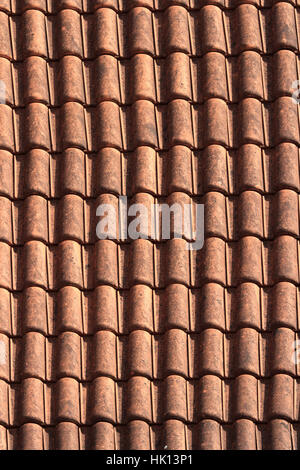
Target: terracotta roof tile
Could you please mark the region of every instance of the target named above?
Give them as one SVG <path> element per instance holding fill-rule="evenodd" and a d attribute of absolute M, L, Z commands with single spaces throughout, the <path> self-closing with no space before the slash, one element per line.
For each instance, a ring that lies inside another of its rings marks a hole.
<path fill-rule="evenodd" d="M 299 440 L 299 367 L 295 358 L 299 336 L 299 112 L 292 98 L 294 82 L 299 79 L 299 14 L 297 2 L 225 0 L 80 0 L 0 0 L 0 80 L 6 98 L 0 100 L 0 449 L 156 449 L 280 449 L 297 449 Z M 171 223 L 171 240 L 163 240 L 161 219 L 154 234 L 149 222 L 143 230 L 144 239 L 128 240 L 121 236 L 121 224 L 117 225 L 117 239 L 99 240 L 96 233 L 98 205 L 111 204 L 117 212 L 120 208 L 119 196 L 127 196 L 128 205 L 182 204 L 204 204 L 204 245 L 201 250 L 187 251 L 188 235 L 177 240 Z"/>

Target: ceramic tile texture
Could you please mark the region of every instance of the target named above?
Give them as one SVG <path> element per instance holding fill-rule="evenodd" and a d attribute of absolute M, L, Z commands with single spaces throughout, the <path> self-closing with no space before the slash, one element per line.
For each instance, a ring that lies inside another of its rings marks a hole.
<path fill-rule="evenodd" d="M 299 215 L 299 107 L 291 100 L 293 82 L 299 79 L 300 1 L 243 0 L 0 0 L 0 77 L 6 88 L 5 103 L 0 104 L 0 449 L 165 449 L 289 449 L 300 449 L 300 366 L 292 360 L 300 330 L 299 271 L 300 250 Z M 155 202 L 205 204 L 205 241 L 203 250 L 188 252 L 185 239 L 97 240 L 96 233 L 96 207 L 101 203 L 118 204 L 118 195 L 149 205 Z"/>

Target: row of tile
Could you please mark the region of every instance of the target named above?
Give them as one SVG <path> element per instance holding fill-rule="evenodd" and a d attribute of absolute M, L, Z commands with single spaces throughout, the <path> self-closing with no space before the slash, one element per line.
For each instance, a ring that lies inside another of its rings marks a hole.
<path fill-rule="evenodd" d="M 135 330 L 142 330 L 157 334 L 164 333 L 170 329 L 180 329 L 194 334 L 210 328 L 231 333 L 240 329 L 249 327 L 258 331 L 269 332 L 279 327 L 285 327 L 299 332 L 299 318 L 300 304 L 299 288 L 290 283 L 281 282 L 270 288 L 261 288 L 252 283 L 244 283 L 235 288 L 225 288 L 218 284 L 208 283 L 199 289 L 190 289 L 180 284 L 172 284 L 162 290 L 154 290 L 144 285 L 135 285 L 129 290 L 117 290 L 110 286 L 104 285 L 98 287 L 93 291 L 82 291 L 69 285 L 56 292 L 48 292 L 38 287 L 30 287 L 21 292 L 11 292 L 5 289 L 0 288 L 0 332 L 12 337 L 21 336 L 28 332 L 36 331 L 46 336 L 56 336 L 63 332 L 75 332 L 82 336 L 95 334 L 99 330 L 110 331 L 118 335 L 128 334 Z"/>
<path fill-rule="evenodd" d="M 54 106 L 60 106 L 67 101 L 74 101 L 94 106 L 102 101 L 113 101 L 120 104 L 131 104 L 138 100 L 144 99 L 159 103 L 166 103 L 178 98 L 200 103 L 210 98 L 220 98 L 230 102 L 236 102 L 247 97 L 254 97 L 266 101 L 272 101 L 281 96 L 290 96 L 295 92 L 297 87 L 293 87 L 294 82 L 299 79 L 299 56 L 288 50 L 281 50 L 272 55 L 262 56 L 257 51 L 246 51 L 237 56 L 225 58 L 221 52 L 209 52 L 201 58 L 190 58 L 186 53 L 178 52 L 172 53 L 165 59 L 154 59 L 146 54 L 137 54 L 127 60 L 119 60 L 111 55 L 102 55 L 93 61 L 82 61 L 79 57 L 68 55 L 57 61 L 47 62 L 44 58 L 32 56 L 21 62 L 14 62 L 0 57 L 0 76 L 5 88 L 5 103 L 13 106 L 23 106 L 31 102 L 37 101 Z"/>
<path fill-rule="evenodd" d="M 290 189 L 300 192 L 300 182 L 299 147 L 291 143 L 283 143 L 271 149 L 263 149 L 253 144 L 245 144 L 237 150 L 228 150 L 218 145 L 207 146 L 203 151 L 193 151 L 183 146 L 173 146 L 166 152 L 157 152 L 150 147 L 139 147 L 132 153 L 124 153 L 112 148 L 104 148 L 96 154 L 86 154 L 82 150 L 74 148 L 67 149 L 61 154 L 50 154 L 40 149 L 34 149 L 23 155 L 15 155 L 0 149 L 0 194 L 13 199 L 22 199 L 29 195 L 37 194 L 49 198 L 60 198 L 66 194 L 72 193 L 87 197 L 96 197 L 103 192 L 130 196 L 139 192 L 162 196 L 178 191 L 193 195 L 200 195 L 212 191 L 216 191 L 226 194 L 238 194 L 247 190 L 253 190 L 259 193 L 274 193 L 282 189 Z"/>
<path fill-rule="evenodd" d="M 226 242 L 220 238 L 214 237 L 207 238 L 202 249 L 197 246 L 192 247 L 183 239 L 172 239 L 162 243 L 154 244 L 150 240 L 140 239 L 127 243 L 120 244 L 112 240 L 100 240 L 93 245 L 82 245 L 75 241 L 67 240 L 57 245 L 47 245 L 39 241 L 31 241 L 22 246 L 12 247 L 4 242 L 0 242 L 0 287 L 12 290 L 21 290 L 31 286 L 38 286 L 52 290 L 58 290 L 67 284 L 84 289 L 93 289 L 99 285 L 104 284 L 119 288 L 129 288 L 136 284 L 144 284 L 152 287 L 163 288 L 170 284 L 175 283 L 198 287 L 207 282 L 215 282 L 225 286 L 236 286 L 244 282 L 252 282 L 265 286 L 271 286 L 281 281 L 287 281 L 299 284 L 299 239 L 283 234 L 272 241 L 263 241 L 253 236 L 244 237 L 237 242 Z"/>
<path fill-rule="evenodd" d="M 287 375 L 279 374 L 262 382 L 249 375 L 241 375 L 234 380 L 225 382 L 213 375 L 205 375 L 197 381 L 186 381 L 183 377 L 171 375 L 161 382 L 152 382 L 142 377 L 133 377 L 127 382 L 116 383 L 110 378 L 100 377 L 88 384 L 79 384 L 76 380 L 69 378 L 60 379 L 56 383 L 46 384 L 36 378 L 28 378 L 19 383 L 10 386 L 0 379 L 1 402 L 0 417 L 0 425 L 9 426 L 20 426 L 27 422 L 34 422 L 43 425 L 54 425 L 62 421 L 69 421 L 77 424 L 92 425 L 98 421 L 105 421 L 115 424 L 124 424 L 136 419 L 155 424 L 162 423 L 167 419 L 178 419 L 187 423 L 196 423 L 204 419 L 212 419 L 220 422 L 231 423 L 241 418 L 246 418 L 258 423 L 267 422 L 275 418 L 279 418 L 296 422 L 299 418 L 300 383 Z"/>
<path fill-rule="evenodd" d="M 265 53 L 273 53 L 280 49 L 299 50 L 299 41 L 297 35 L 299 28 L 299 9 L 286 2 L 281 2 L 268 9 L 260 9 L 250 4 L 239 5 L 233 10 L 224 11 L 217 5 L 205 5 L 198 11 L 188 12 L 186 8 L 177 5 L 169 7 L 164 11 L 151 12 L 148 8 L 140 7 L 133 8 L 127 13 L 117 14 L 112 8 L 99 8 L 92 14 L 83 15 L 72 9 L 61 10 L 57 15 L 46 15 L 38 10 L 26 10 L 22 15 L 12 16 L 0 10 L 0 56 L 16 60 L 20 60 L 33 55 L 54 59 L 58 59 L 65 55 L 76 55 L 83 58 L 93 58 L 101 54 L 110 54 L 115 56 L 128 57 L 143 52 L 155 56 L 165 56 L 173 52 L 185 52 L 194 56 L 202 55 L 208 52 L 217 51 L 234 56 L 245 50 L 255 50 Z"/>
<path fill-rule="evenodd" d="M 187 425 L 178 420 L 168 419 L 161 425 L 151 425 L 141 420 L 130 421 L 126 426 L 114 426 L 110 423 L 100 421 L 89 427 L 79 426 L 70 422 L 62 422 L 54 427 L 43 427 L 36 423 L 27 423 L 18 428 L 7 428 L 0 426 L 0 440 L 1 450 L 45 450 L 49 449 L 58 450 L 150 450 L 226 450 L 294 450 L 299 448 L 300 438 L 299 424 L 292 424 L 284 420 L 278 419 L 271 420 L 270 422 L 257 425 L 250 420 L 240 419 L 232 424 L 221 424 L 213 420 L 205 419 L 194 425 Z M 155 463 L 159 463 L 158 459 Z"/>
<path fill-rule="evenodd" d="M 99 376 L 105 376 L 117 380 L 127 380 L 136 375 L 149 379 L 161 379 L 173 374 L 195 379 L 207 374 L 211 374 L 224 378 L 233 378 L 245 373 L 264 378 L 280 373 L 299 376 L 299 347 L 296 342 L 300 343 L 297 334 L 288 328 L 277 328 L 274 332 L 260 333 L 251 328 L 243 328 L 232 334 L 225 334 L 214 328 L 207 329 L 198 334 L 194 333 L 188 334 L 182 330 L 173 328 L 161 335 L 153 335 L 143 330 L 136 330 L 127 335 L 118 336 L 110 331 L 102 330 L 91 336 L 82 337 L 74 332 L 65 332 L 56 337 L 44 337 L 40 332 L 30 332 L 19 338 L 10 338 L 4 334 L 0 334 L 1 344 L 0 378 L 7 381 L 17 382 L 27 377 L 35 377 L 45 381 L 55 381 L 62 377 L 71 377 L 80 381 L 90 381 Z"/>
<path fill-rule="evenodd" d="M 281 190 L 273 195 L 263 196 L 255 191 L 245 191 L 238 196 L 226 197 L 221 192 L 209 192 L 200 198 L 192 198 L 181 192 L 172 193 L 168 198 L 156 198 L 146 193 L 139 193 L 127 201 L 126 216 L 120 216 L 124 205 L 116 195 L 104 194 L 95 199 L 84 200 L 80 196 L 72 194 L 50 201 L 39 195 L 28 196 L 25 200 L 12 201 L 5 197 L 0 196 L 0 240 L 11 245 L 22 245 L 28 241 L 39 240 L 48 244 L 57 244 L 65 240 L 73 240 L 85 244 L 95 243 L 101 237 L 102 229 L 111 238 L 122 239 L 122 230 L 128 230 L 129 238 L 134 224 L 139 238 L 145 238 L 157 242 L 172 238 L 179 232 L 186 240 L 195 241 L 203 232 L 203 237 L 219 237 L 227 241 L 237 241 L 245 236 L 255 236 L 264 240 L 270 240 L 282 235 L 290 235 L 300 238 L 299 194 L 292 190 Z M 199 216 L 199 208 L 200 203 L 204 211 L 203 219 Z M 114 217 L 108 228 L 107 221 L 109 216 Z M 138 223 L 134 217 L 140 214 L 141 218 Z"/>
<path fill-rule="evenodd" d="M 299 126 L 298 105 L 293 102 L 291 97 L 284 96 L 271 103 L 264 103 L 254 98 L 245 98 L 238 104 L 227 105 L 223 99 L 211 98 L 203 104 L 192 104 L 182 99 L 173 100 L 167 105 L 155 105 L 147 100 L 136 101 L 133 105 L 120 107 L 115 102 L 105 101 L 94 107 L 85 107 L 79 103 L 69 102 L 58 108 L 52 108 L 40 103 L 31 103 L 25 108 L 12 109 L 9 105 L 0 104 L 0 117 L 2 124 L 0 131 L 0 148 L 13 152 L 22 153 L 37 148 L 59 152 L 71 147 L 95 151 L 105 147 L 111 147 L 121 150 L 133 150 L 140 146 L 149 146 L 158 149 L 167 149 L 174 145 L 184 145 L 191 148 L 203 148 L 209 145 L 216 144 L 231 148 L 236 148 L 249 143 L 261 146 L 275 146 L 283 142 L 291 142 L 298 144 L 300 139 Z"/>
<path fill-rule="evenodd" d="M 99 8 L 108 7 L 113 9 L 118 12 L 127 11 L 135 7 L 146 7 L 152 10 L 163 10 L 173 5 L 181 5 L 189 9 L 199 9 L 208 4 L 218 5 L 222 8 L 234 8 L 241 4 L 252 4 L 263 8 L 270 7 L 282 0 L 210 0 L 206 1 L 202 0 L 0 0 L 0 10 L 6 11 L 12 13 L 21 13 L 28 9 L 37 9 L 47 13 L 55 13 L 63 9 L 69 8 L 81 12 L 91 12 Z M 292 5 L 299 6 L 298 0 L 288 0 Z"/>

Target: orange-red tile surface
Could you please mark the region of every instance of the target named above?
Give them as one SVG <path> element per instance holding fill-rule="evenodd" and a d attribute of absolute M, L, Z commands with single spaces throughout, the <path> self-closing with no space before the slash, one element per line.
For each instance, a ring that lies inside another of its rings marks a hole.
<path fill-rule="evenodd" d="M 300 328 L 299 273 L 300 248 L 299 243 L 299 106 L 292 102 L 293 82 L 299 79 L 300 1 L 251 0 L 0 0 L 0 78 L 6 85 L 6 100 L 0 106 L 0 449 L 300 449 L 300 367 L 292 358 Z M 201 251 L 185 251 L 185 240 L 98 240 L 96 236 L 96 207 L 101 203 L 118 204 L 119 194 L 147 205 L 157 202 L 201 203 L 205 205 L 205 244 Z"/>

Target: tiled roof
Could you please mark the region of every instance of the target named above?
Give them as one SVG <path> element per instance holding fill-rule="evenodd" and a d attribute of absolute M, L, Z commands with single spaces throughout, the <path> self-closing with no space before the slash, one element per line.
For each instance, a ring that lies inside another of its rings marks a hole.
<path fill-rule="evenodd" d="M 299 330 L 299 187 L 299 106 L 292 101 L 293 82 L 299 78 L 300 5 L 296 2 L 225 0 L 0 0 L 0 77 L 6 88 L 5 104 L 0 105 L 0 449 L 300 449 L 300 369 L 293 357 Z M 205 242 L 202 250 L 188 252 L 185 239 L 99 240 L 96 235 L 96 209 L 101 202 L 118 206 L 118 195 L 149 205 L 156 202 L 205 204 Z"/>

